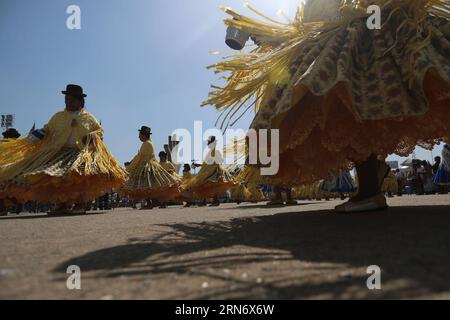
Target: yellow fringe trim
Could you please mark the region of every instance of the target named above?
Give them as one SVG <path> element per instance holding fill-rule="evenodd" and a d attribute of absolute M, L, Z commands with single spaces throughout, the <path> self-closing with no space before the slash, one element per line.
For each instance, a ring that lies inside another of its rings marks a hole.
<path fill-rule="evenodd" d="M 279 38 L 283 44 L 277 47 L 267 45 L 254 49 L 248 53 L 242 52 L 233 55 L 224 61 L 208 67 L 215 69 L 215 73 L 230 73 L 226 78 L 227 83 L 224 87 L 212 86 L 213 90 L 201 106 L 214 105 L 217 110 L 223 112 L 218 120 L 221 128 L 232 126 L 248 111 L 252 109 L 257 112 L 270 96 L 271 88 L 289 81 L 289 67 L 305 39 L 320 41 L 326 41 L 331 35 L 333 30 L 344 25 L 348 27 L 353 20 L 368 16 L 367 7 L 371 4 L 379 5 L 383 9 L 390 8 L 392 13 L 401 10 L 405 15 L 405 23 L 398 28 L 397 35 L 406 24 L 412 24 L 417 27 L 417 32 L 431 34 L 424 22 L 428 15 L 432 15 L 450 19 L 450 5 L 446 0 L 343 0 L 341 10 L 343 19 L 335 22 L 323 22 L 303 23 L 304 6 L 300 5 L 296 16 L 293 22 L 288 24 L 278 22 L 265 16 L 249 6 L 246 6 L 268 22 L 261 21 L 240 15 L 227 7 L 223 10 L 233 18 L 224 20 L 225 24 L 245 31 L 252 35 Z M 428 36 L 411 54 L 409 63 L 411 71 L 409 80 L 411 84 L 414 64 L 414 54 L 429 44 L 430 40 Z"/>

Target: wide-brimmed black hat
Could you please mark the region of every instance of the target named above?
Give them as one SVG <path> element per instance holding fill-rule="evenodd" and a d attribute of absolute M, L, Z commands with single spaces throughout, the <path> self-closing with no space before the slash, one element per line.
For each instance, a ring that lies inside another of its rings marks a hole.
<path fill-rule="evenodd" d="M 83 98 L 87 97 L 87 95 L 83 93 L 83 89 L 81 86 L 73 84 L 68 84 L 65 91 L 62 91 L 63 94 L 78 97 L 83 97 Z"/>
<path fill-rule="evenodd" d="M 210 136 L 207 141 L 208 145 L 216 141 L 216 137 L 214 136 Z"/>
<path fill-rule="evenodd" d="M 9 128 L 4 132 L 2 134 L 4 138 L 15 139 L 20 137 L 21 135 L 17 130 L 13 128 Z"/>
<path fill-rule="evenodd" d="M 138 130 L 139 132 L 150 135 L 152 134 L 151 132 L 151 128 L 146 126 L 142 126 L 141 129 Z"/>

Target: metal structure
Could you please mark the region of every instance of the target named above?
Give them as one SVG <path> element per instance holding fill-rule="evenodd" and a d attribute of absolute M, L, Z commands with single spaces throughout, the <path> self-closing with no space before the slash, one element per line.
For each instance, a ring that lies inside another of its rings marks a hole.
<path fill-rule="evenodd" d="M 3 128 L 7 130 L 12 127 L 13 127 L 15 118 L 14 115 L 10 114 L 5 114 L 7 115 L 1 115 L 1 128 Z"/>
<path fill-rule="evenodd" d="M 167 160 L 171 162 L 175 165 L 177 172 L 179 172 L 182 166 L 183 165 L 177 164 L 179 159 L 174 158 L 177 154 L 176 149 L 180 142 L 179 140 L 178 142 L 176 135 L 172 136 L 168 136 L 168 144 L 164 144 L 164 149 L 168 156 Z"/>

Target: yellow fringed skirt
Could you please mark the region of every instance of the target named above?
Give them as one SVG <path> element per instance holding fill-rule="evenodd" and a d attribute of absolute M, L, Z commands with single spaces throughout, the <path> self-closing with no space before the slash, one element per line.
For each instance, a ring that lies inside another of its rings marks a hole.
<path fill-rule="evenodd" d="M 126 174 L 120 167 L 117 162 L 110 161 L 110 169 L 105 172 L 105 169 L 101 170 L 96 166 L 96 162 L 92 157 L 90 161 L 86 162 L 86 159 L 82 159 L 85 154 L 81 153 L 79 149 L 63 148 L 48 161 L 35 168 L 26 169 L 14 178 L 0 184 L 0 197 L 9 197 L 17 199 L 20 202 L 31 201 L 36 201 L 46 203 L 79 203 L 91 201 L 113 189 L 121 187 L 126 182 Z M 83 174 L 84 169 L 87 165 L 91 169 L 89 174 Z"/>
<path fill-rule="evenodd" d="M 182 181 L 181 177 L 176 174 L 172 174 L 168 172 L 155 160 L 151 160 L 137 167 L 136 169 L 129 173 L 129 179 L 125 186 L 119 191 L 122 195 L 130 197 L 131 199 L 140 200 L 148 199 L 164 201 L 177 199 L 179 197 L 180 191 L 179 187 Z"/>
<path fill-rule="evenodd" d="M 232 196 L 236 201 L 241 202 L 257 202 L 264 201 L 264 197 L 262 193 L 257 187 L 264 184 L 264 179 L 260 173 L 259 168 L 252 166 L 247 165 L 240 172 L 235 179 L 240 182 L 240 186 L 233 190 Z"/>
<path fill-rule="evenodd" d="M 385 194 L 386 192 L 390 192 L 393 194 L 397 194 L 398 192 L 398 188 L 399 188 L 396 176 L 391 171 L 388 176 L 384 179 L 382 187 L 382 190 Z"/>
<path fill-rule="evenodd" d="M 244 184 L 240 184 L 239 186 L 232 190 L 231 197 L 232 200 L 239 203 L 244 202 L 246 202 L 249 197 L 250 197 L 250 193 L 248 189 Z"/>
<path fill-rule="evenodd" d="M 204 163 L 198 174 L 189 179 L 183 183 L 181 189 L 186 193 L 191 193 L 192 198 L 201 200 L 223 195 L 228 190 L 239 186 L 231 174 L 221 166 L 216 164 L 210 165 Z"/>
<path fill-rule="evenodd" d="M 251 184 L 247 186 L 248 194 L 246 201 L 251 202 L 261 202 L 265 200 L 262 191 L 255 186 L 257 185 L 253 185 Z"/>

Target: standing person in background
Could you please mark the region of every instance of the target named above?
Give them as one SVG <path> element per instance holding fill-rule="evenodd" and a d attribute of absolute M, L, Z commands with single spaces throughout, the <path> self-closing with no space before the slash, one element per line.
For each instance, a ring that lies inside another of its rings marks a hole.
<path fill-rule="evenodd" d="M 433 182 L 441 187 L 441 192 L 442 194 L 446 194 L 448 193 L 448 189 L 450 185 L 450 146 L 449 144 L 445 144 L 443 149 L 442 152 L 442 160 L 435 176 Z"/>
<path fill-rule="evenodd" d="M 434 163 L 435 162 L 432 167 L 432 172 L 434 176 L 438 171 L 441 163 L 441 158 L 440 156 L 436 156 L 434 159 Z"/>
<path fill-rule="evenodd" d="M 184 181 L 189 179 L 192 178 L 191 170 L 191 166 L 188 164 L 184 164 L 183 171 L 183 179 Z"/>
<path fill-rule="evenodd" d="M 424 193 L 424 187 L 422 179 L 422 176 L 424 172 L 424 169 L 422 168 L 421 161 L 419 160 L 413 160 L 413 168 L 414 174 L 413 183 L 415 190 L 415 194 L 418 195 L 423 195 Z"/>
<path fill-rule="evenodd" d="M 432 168 L 431 164 L 427 161 L 423 159 L 421 168 L 422 168 L 421 178 L 423 185 L 425 194 L 432 194 L 433 192 L 433 179 Z"/>
<path fill-rule="evenodd" d="M 402 173 L 400 169 L 396 169 L 395 174 L 397 182 L 398 188 L 397 196 L 402 196 L 404 184 L 405 177 L 403 173 Z"/>
<path fill-rule="evenodd" d="M 441 158 L 440 156 L 436 156 L 434 159 L 434 163 L 432 167 L 433 178 L 433 182 L 435 190 L 439 195 L 440 193 L 441 195 L 443 187 L 439 185 L 435 183 L 434 184 L 434 179 L 439 169 L 441 162 Z"/>
<path fill-rule="evenodd" d="M 183 170 L 183 174 L 182 179 L 183 179 L 183 183 L 187 183 L 189 179 L 193 178 L 192 177 L 191 170 L 191 166 L 188 164 L 184 164 Z M 190 199 L 182 197 L 182 201 L 183 199 L 185 203 L 184 207 L 186 208 L 191 207 L 193 203 L 192 202 Z"/>

